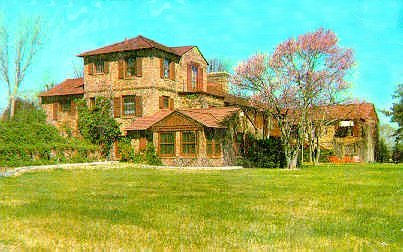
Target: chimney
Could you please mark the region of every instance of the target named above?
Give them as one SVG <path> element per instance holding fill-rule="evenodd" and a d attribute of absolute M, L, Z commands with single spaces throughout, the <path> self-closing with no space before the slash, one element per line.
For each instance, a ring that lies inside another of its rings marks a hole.
<path fill-rule="evenodd" d="M 210 83 L 216 83 L 220 85 L 222 89 L 225 93 L 228 93 L 229 89 L 229 80 L 230 74 L 226 72 L 211 72 L 207 74 L 207 82 Z"/>

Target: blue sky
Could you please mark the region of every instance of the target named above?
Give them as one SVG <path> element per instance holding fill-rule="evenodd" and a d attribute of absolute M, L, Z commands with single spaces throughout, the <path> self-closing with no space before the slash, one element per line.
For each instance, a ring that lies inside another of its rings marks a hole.
<path fill-rule="evenodd" d="M 146 1 L 101 1 L 13 0 L 1 0 L 0 5 L 2 19 L 10 29 L 14 27 L 20 17 L 41 16 L 47 21 L 46 27 L 47 35 L 42 49 L 35 60 L 33 67 L 26 77 L 22 89 L 23 95 L 32 95 L 35 90 L 39 90 L 46 82 L 53 81 L 59 82 L 66 78 L 73 76 L 73 64 L 80 64 L 81 60 L 75 56 L 81 52 L 136 36 L 141 34 L 168 46 L 197 45 L 206 58 L 223 57 L 235 63 L 257 52 L 272 52 L 276 45 L 288 38 L 323 27 L 334 30 L 340 39 L 340 45 L 354 49 L 357 64 L 353 70 L 351 96 L 375 103 L 378 109 L 387 108 L 392 102 L 391 95 L 398 83 L 403 83 L 403 0 L 364 1 L 345 0 L 333 1 L 289 1 L 285 0 L 271 1 L 267 0 L 249 1 L 193 1 L 187 0 L 165 1 L 156 0 Z M 5 108 L 7 96 L 5 83 L 0 83 L 0 108 Z"/>

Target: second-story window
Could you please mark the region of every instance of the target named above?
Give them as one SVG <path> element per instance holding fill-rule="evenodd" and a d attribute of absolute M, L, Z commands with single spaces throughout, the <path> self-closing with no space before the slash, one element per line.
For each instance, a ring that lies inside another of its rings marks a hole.
<path fill-rule="evenodd" d="M 164 70 L 164 78 L 169 78 L 169 61 L 168 59 L 164 59 L 164 64 L 163 62 Z"/>
<path fill-rule="evenodd" d="M 134 115 L 136 112 L 136 106 L 135 97 L 134 95 L 130 95 L 128 96 L 123 96 L 123 114 L 126 115 Z"/>
<path fill-rule="evenodd" d="M 191 67 L 191 79 L 192 89 L 196 89 L 197 85 L 198 70 L 197 66 L 193 65 Z"/>
<path fill-rule="evenodd" d="M 132 77 L 136 75 L 136 58 L 134 57 L 130 57 L 126 59 L 126 77 Z"/>
<path fill-rule="evenodd" d="M 99 59 L 95 62 L 95 72 L 98 73 L 104 73 L 104 61 Z"/>

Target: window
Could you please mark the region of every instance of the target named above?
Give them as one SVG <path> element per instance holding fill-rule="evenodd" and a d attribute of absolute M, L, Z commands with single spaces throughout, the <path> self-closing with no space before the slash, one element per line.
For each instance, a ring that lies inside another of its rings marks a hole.
<path fill-rule="evenodd" d="M 126 115 L 134 115 L 136 111 L 136 109 L 135 96 L 131 95 L 132 96 L 123 96 L 123 114 Z"/>
<path fill-rule="evenodd" d="M 169 78 L 169 61 L 168 59 L 164 59 L 163 66 L 163 72 L 164 78 Z"/>
<path fill-rule="evenodd" d="M 193 155 L 195 155 L 197 152 L 197 141 L 196 132 L 194 131 L 185 131 L 181 133 L 182 149 L 182 154 Z"/>
<path fill-rule="evenodd" d="M 191 81 L 192 89 L 196 89 L 198 76 L 197 77 L 198 72 L 198 69 L 196 65 L 192 65 L 191 68 Z"/>
<path fill-rule="evenodd" d="M 161 96 L 161 109 L 168 109 L 169 107 L 169 97 L 167 96 Z"/>
<path fill-rule="evenodd" d="M 136 58 L 134 57 L 130 57 L 126 59 L 126 77 L 132 77 L 136 75 Z"/>
<path fill-rule="evenodd" d="M 168 132 L 164 133 L 160 133 L 159 138 L 159 154 L 162 156 L 174 156 L 175 154 L 175 132 Z"/>
<path fill-rule="evenodd" d="M 208 132 L 207 130 L 206 135 L 206 152 L 208 156 L 217 156 L 221 155 L 221 144 L 219 140 L 214 134 L 214 132 Z"/>
<path fill-rule="evenodd" d="M 95 72 L 98 73 L 104 73 L 104 61 L 102 60 L 97 60 L 95 63 Z"/>
<path fill-rule="evenodd" d="M 68 100 L 66 101 L 61 102 L 61 107 L 63 112 L 70 112 L 71 110 L 71 101 Z"/>
<path fill-rule="evenodd" d="M 340 121 L 338 126 L 340 126 L 336 129 L 335 136 L 336 137 L 343 137 L 354 136 L 356 135 L 354 131 L 355 130 L 354 126 L 354 122 L 352 121 Z"/>

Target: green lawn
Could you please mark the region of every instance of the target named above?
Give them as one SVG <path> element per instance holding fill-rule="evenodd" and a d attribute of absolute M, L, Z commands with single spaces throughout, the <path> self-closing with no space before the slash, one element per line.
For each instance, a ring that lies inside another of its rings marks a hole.
<path fill-rule="evenodd" d="M 69 248 L 94 250 L 103 248 L 116 249 L 165 248 L 188 249 L 196 248 L 313 249 L 338 248 L 347 249 L 385 249 L 397 250 L 403 246 L 402 196 L 403 166 L 391 165 L 348 165 L 335 167 L 326 166 L 305 168 L 297 171 L 258 169 L 248 169 L 228 171 L 152 170 L 132 167 L 119 169 L 73 170 L 58 170 L 27 173 L 18 177 L 0 178 L 0 248 L 64 249 Z"/>

